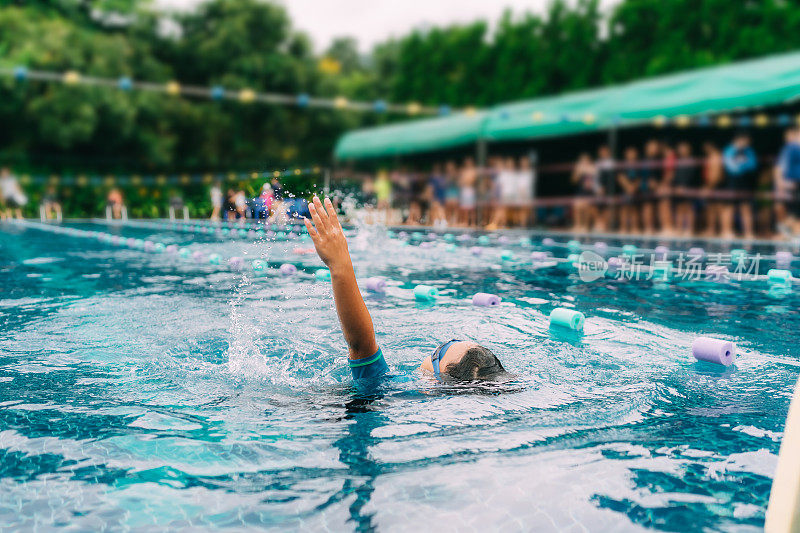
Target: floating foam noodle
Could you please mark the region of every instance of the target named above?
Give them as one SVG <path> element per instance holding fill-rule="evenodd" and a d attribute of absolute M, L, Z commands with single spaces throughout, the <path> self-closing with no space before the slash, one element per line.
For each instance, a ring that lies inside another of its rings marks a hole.
<path fill-rule="evenodd" d="M 470 253 L 471 251 L 472 255 L 477 256 L 481 255 L 483 251 L 483 248 L 479 246 L 474 246 L 470 248 Z"/>
<path fill-rule="evenodd" d="M 434 232 L 430 232 L 427 234 L 427 238 L 430 240 L 435 240 L 438 238 L 438 234 Z"/>
<path fill-rule="evenodd" d="M 530 257 L 531 261 L 535 263 L 545 261 L 549 259 L 549 257 L 547 253 L 542 251 L 535 251 L 531 252 Z"/>
<path fill-rule="evenodd" d="M 433 242 L 429 241 L 424 241 L 419 244 L 420 249 L 421 248 L 428 249 L 434 247 L 435 245 Z"/>
<path fill-rule="evenodd" d="M 457 238 L 458 241 L 463 242 L 471 240 L 471 236 L 470 235 L 466 233 L 461 233 Z"/>
<path fill-rule="evenodd" d="M 512 261 L 516 258 L 513 252 L 509 250 L 502 250 L 500 256 L 501 260 L 506 261 Z"/>
<path fill-rule="evenodd" d="M 781 269 L 770 269 L 767 273 L 767 280 L 770 285 L 775 285 L 787 287 L 791 287 L 792 281 L 792 275 L 790 271 Z"/>
<path fill-rule="evenodd" d="M 198 262 L 203 262 L 205 258 L 205 254 L 201 251 L 197 250 L 199 251 L 196 251 L 192 252 L 191 256 L 194 261 L 200 263 Z"/>
<path fill-rule="evenodd" d="M 257 272 L 262 272 L 264 271 L 266 267 L 266 263 L 262 260 L 258 259 L 256 259 L 251 262 L 251 264 L 253 271 Z"/>
<path fill-rule="evenodd" d="M 530 238 L 528 237 L 521 237 L 519 240 L 519 245 L 524 247 L 528 247 L 532 246 L 532 242 Z"/>
<path fill-rule="evenodd" d="M 612 275 L 618 271 L 624 266 L 624 262 L 621 258 L 617 257 L 610 257 L 607 262 L 607 273 Z"/>
<path fill-rule="evenodd" d="M 156 243 L 155 243 L 153 248 L 154 252 L 158 253 L 162 253 L 165 251 L 166 247 L 165 243 L 158 242 Z"/>
<path fill-rule="evenodd" d="M 542 240 L 542 245 L 547 247 L 551 247 L 555 245 L 555 241 L 551 238 L 547 237 Z"/>
<path fill-rule="evenodd" d="M 654 249 L 655 259 L 658 260 L 666 260 L 669 253 L 669 248 L 663 245 L 659 245 Z"/>
<path fill-rule="evenodd" d="M 239 236 L 243 238 L 247 237 L 247 230 L 243 229 L 240 229 L 238 232 Z"/>
<path fill-rule="evenodd" d="M 457 246 L 455 244 L 451 243 L 452 244 L 448 244 L 445 249 L 448 252 L 454 252 L 457 250 Z"/>
<path fill-rule="evenodd" d="M 397 235 L 395 231 L 390 230 L 388 231 L 387 232 L 387 236 L 390 238 L 395 238 Z"/>
<path fill-rule="evenodd" d="M 365 287 L 370 291 L 374 292 L 381 293 L 385 292 L 387 284 L 386 280 L 380 277 L 372 277 L 365 280 Z"/>
<path fill-rule="evenodd" d="M 295 265 L 288 263 L 286 263 L 281 265 L 279 269 L 281 274 L 285 276 L 289 276 L 294 274 L 298 271 Z"/>
<path fill-rule="evenodd" d="M 732 249 L 730 252 L 731 259 L 731 263 L 737 264 L 746 257 L 746 251 L 742 249 Z"/>
<path fill-rule="evenodd" d="M 455 241 L 455 237 L 453 234 L 449 233 L 445 234 L 444 233 L 443 239 L 445 242 L 450 243 L 454 242 Z"/>
<path fill-rule="evenodd" d="M 602 241 L 599 241 L 594 243 L 594 248 L 597 252 L 602 253 L 606 251 L 608 247 L 606 243 Z"/>
<path fill-rule="evenodd" d="M 178 252 L 178 246 L 175 244 L 171 244 L 166 246 L 165 251 L 170 254 L 173 254 Z"/>
<path fill-rule="evenodd" d="M 567 246 L 570 250 L 575 251 L 582 249 L 581 248 L 581 243 L 577 240 L 574 240 L 574 239 L 567 242 Z"/>
<path fill-rule="evenodd" d="M 179 253 L 180 256 L 184 258 L 189 258 L 192 254 L 192 253 L 189 249 L 185 248 L 180 248 Z"/>
<path fill-rule="evenodd" d="M 400 231 L 397 235 L 398 238 L 403 239 L 407 239 L 408 237 L 408 233 L 404 231 Z"/>
<path fill-rule="evenodd" d="M 688 250 L 688 251 L 687 255 L 690 257 L 694 257 L 701 258 L 705 256 L 705 252 L 703 248 L 699 247 L 693 247 Z"/>
<path fill-rule="evenodd" d="M 144 241 L 143 246 L 142 246 L 145 251 L 153 251 L 154 249 L 154 244 L 151 240 L 148 240 Z"/>
<path fill-rule="evenodd" d="M 329 281 L 331 278 L 331 274 L 329 270 L 324 268 L 316 270 L 315 275 L 316 279 L 322 281 Z"/>
<path fill-rule="evenodd" d="M 564 265 L 565 266 L 570 268 L 576 266 L 580 261 L 580 254 L 576 254 L 572 253 L 574 254 L 569 254 Z"/>
<path fill-rule="evenodd" d="M 500 235 L 502 236 L 498 237 L 498 243 L 504 245 L 509 243 L 510 241 L 510 239 L 505 235 Z"/>
<path fill-rule="evenodd" d="M 133 248 L 135 247 L 135 241 L 137 241 L 133 238 L 127 238 L 125 242 L 128 247 Z"/>
<path fill-rule="evenodd" d="M 792 261 L 793 257 L 792 253 L 787 251 L 777 251 L 775 255 L 776 266 L 789 266 Z"/>
<path fill-rule="evenodd" d="M 228 228 L 223 228 L 222 227 L 221 232 L 224 235 L 228 235 L 230 233 L 230 229 Z"/>
<path fill-rule="evenodd" d="M 436 288 L 432 286 L 426 285 L 417 285 L 413 290 L 415 299 L 419 301 L 435 301 L 438 296 L 438 292 Z"/>
<path fill-rule="evenodd" d="M 482 235 L 478 237 L 477 242 L 480 245 L 489 245 L 490 243 L 490 237 L 487 235 Z"/>
<path fill-rule="evenodd" d="M 228 259 L 228 265 L 232 270 L 239 271 L 243 269 L 244 265 L 244 259 L 241 257 L 235 256 Z"/>
<path fill-rule="evenodd" d="M 141 239 L 135 239 L 134 242 L 134 247 L 138 249 L 140 249 L 144 247 L 144 241 Z"/>
<path fill-rule="evenodd" d="M 576 310 L 558 307 L 552 310 L 549 316 L 550 322 L 550 326 L 558 326 L 567 328 L 572 330 L 579 331 L 583 329 L 585 318 L 584 314 Z"/>
<path fill-rule="evenodd" d="M 208 256 L 208 260 L 209 264 L 219 265 L 221 262 L 221 257 L 218 253 L 213 253 Z"/>
<path fill-rule="evenodd" d="M 637 253 L 638 249 L 635 245 L 629 244 L 627 244 L 622 247 L 622 251 L 624 255 L 631 256 L 635 255 Z"/>
<path fill-rule="evenodd" d="M 726 366 L 728 366 L 734 362 L 736 354 L 736 345 L 731 342 L 707 337 L 697 337 L 692 344 L 692 351 L 693 355 L 696 359 Z"/>
<path fill-rule="evenodd" d="M 472 304 L 475 306 L 490 307 L 495 306 L 499 306 L 501 302 L 501 298 L 497 295 L 486 293 L 476 293 L 472 298 Z"/>

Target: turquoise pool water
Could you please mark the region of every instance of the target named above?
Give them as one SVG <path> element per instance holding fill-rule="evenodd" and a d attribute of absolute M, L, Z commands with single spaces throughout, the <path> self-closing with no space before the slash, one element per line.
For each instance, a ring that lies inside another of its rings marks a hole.
<path fill-rule="evenodd" d="M 366 294 L 384 353 L 397 378 L 369 394 L 352 387 L 329 284 L 314 280 L 317 258 L 292 252 L 306 242 L 75 222 L 71 227 L 172 244 L 223 256 L 220 266 L 6 222 L 0 232 L 0 529 L 140 530 L 293 529 L 342 531 L 464 529 L 604 531 L 756 531 L 762 525 L 792 387 L 800 371 L 798 297 L 792 293 L 775 295 L 764 282 L 707 283 L 600 280 L 587 283 L 564 267 L 533 269 L 525 259 L 534 248 L 492 241 L 480 256 L 470 254 L 473 239 L 448 252 L 440 241 L 428 248 L 401 242 L 379 229 L 354 230 L 349 242 L 359 278 L 380 275 L 392 281 L 386 295 Z M 511 383 L 485 388 L 443 386 L 415 373 L 421 359 L 450 337 L 475 339 L 489 346 L 516 377 Z M 736 341 L 741 354 L 730 369 L 693 361 L 689 346 L 699 334 Z M 548 328 L 547 314 L 555 306 L 575 307 L 588 317 L 583 334 Z M 435 305 L 416 303 L 409 290 L 421 282 L 438 287 L 442 296 Z M 479 290 L 503 296 L 500 308 L 474 308 L 467 299 Z M 287 261 L 299 267 L 297 276 L 281 277 L 275 269 Z M 245 257 L 247 268 L 231 271 L 223 258 Z M 248 262 L 259 257 L 268 265 L 257 277 Z M 499 249 L 510 248 L 520 260 L 500 262 Z"/>

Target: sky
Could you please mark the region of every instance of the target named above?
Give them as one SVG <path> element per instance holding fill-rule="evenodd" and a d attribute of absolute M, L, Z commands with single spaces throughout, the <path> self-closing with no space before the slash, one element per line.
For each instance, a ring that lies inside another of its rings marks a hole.
<path fill-rule="evenodd" d="M 470 22 L 480 19 L 495 22 L 507 7 L 517 14 L 527 11 L 542 13 L 550 0 L 276 0 L 285 6 L 289 12 L 295 28 L 302 30 L 310 35 L 318 52 L 324 50 L 335 37 L 349 36 L 357 39 L 360 51 L 368 52 L 374 44 L 384 41 L 393 36 L 401 36 L 416 28 Z M 156 6 L 189 10 L 203 0 L 156 0 Z M 604 9 L 619 0 L 600 0 Z"/>

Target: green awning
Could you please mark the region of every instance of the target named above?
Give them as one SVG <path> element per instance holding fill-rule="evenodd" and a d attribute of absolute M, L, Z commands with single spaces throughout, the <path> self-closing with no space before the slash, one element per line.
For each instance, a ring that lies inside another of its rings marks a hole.
<path fill-rule="evenodd" d="M 731 112 L 758 107 L 782 104 L 800 97 L 800 51 L 758 59 L 657 77 L 625 84 L 534 99 L 497 106 L 473 116 L 460 115 L 444 118 L 412 121 L 384 127 L 363 129 L 346 134 L 337 144 L 336 156 L 341 159 L 434 151 L 474 142 L 481 138 L 490 141 L 515 141 L 545 137 L 562 136 L 605 129 L 613 125 L 622 126 L 640 124 L 660 116 L 670 118 L 685 115 Z"/>
<path fill-rule="evenodd" d="M 483 122 L 486 117 L 486 112 L 478 112 L 471 114 L 463 114 L 393 124 L 379 127 L 362 129 L 347 133 L 339 140 L 335 149 L 335 156 L 339 159 L 354 159 L 407 154 L 444 149 L 476 142 L 480 137 Z"/>

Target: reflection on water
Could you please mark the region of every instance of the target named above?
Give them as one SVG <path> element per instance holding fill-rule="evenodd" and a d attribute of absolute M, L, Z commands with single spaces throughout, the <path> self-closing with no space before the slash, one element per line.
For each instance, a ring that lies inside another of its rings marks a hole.
<path fill-rule="evenodd" d="M 457 252 L 400 245 L 380 231 L 354 237 L 353 255 L 359 277 L 381 275 L 393 280 L 386 295 L 366 295 L 393 378 L 375 390 L 358 390 L 351 383 L 329 286 L 312 279 L 318 259 L 293 254 L 291 242 L 220 241 L 213 236 L 127 228 L 102 229 L 129 237 L 150 238 L 222 254 L 264 259 L 272 268 L 290 260 L 301 269 L 295 278 L 230 273 L 227 269 L 14 226 L 2 226 L 0 248 L 0 528 L 240 529 L 254 527 L 348 530 L 444 528 L 636 530 L 753 529 L 761 527 L 792 385 L 800 367 L 795 338 L 798 298 L 791 293 L 772 294 L 765 285 L 732 283 L 716 286 L 602 280 L 585 284 L 563 269 L 532 269 L 522 263 L 501 263 L 491 249 L 476 260 L 465 242 Z M 514 377 L 509 382 L 480 387 L 440 384 L 415 373 L 420 360 L 447 338 L 479 339 L 497 354 Z M 701 333 L 736 340 L 743 355 L 732 368 L 722 369 L 691 359 L 690 342 Z M 588 315 L 583 335 L 548 328 L 546 316 L 555 305 L 571 305 Z M 437 286 L 443 296 L 437 305 L 417 305 L 406 290 L 422 282 Z M 466 298 L 479 291 L 502 294 L 505 305 L 492 309 L 472 307 Z"/>

